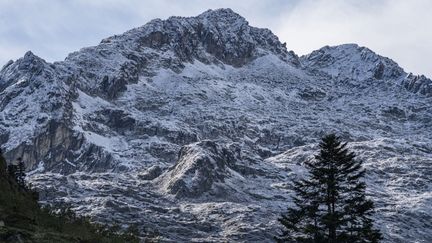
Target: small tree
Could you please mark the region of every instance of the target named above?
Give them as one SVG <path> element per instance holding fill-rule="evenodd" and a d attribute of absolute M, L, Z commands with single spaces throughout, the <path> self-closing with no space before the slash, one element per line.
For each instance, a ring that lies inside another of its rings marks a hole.
<path fill-rule="evenodd" d="M 18 158 L 17 170 L 16 175 L 16 180 L 19 187 L 23 189 L 27 189 L 26 183 L 25 180 L 26 175 L 25 170 L 25 165 L 21 158 Z"/>
<path fill-rule="evenodd" d="M 7 165 L 6 161 L 3 156 L 2 150 L 0 148 L 0 176 L 5 176 L 7 172 Z"/>
<path fill-rule="evenodd" d="M 7 171 L 10 178 L 11 179 L 15 181 L 16 181 L 16 175 L 18 170 L 17 165 L 13 164 L 9 164 L 7 167 Z"/>
<path fill-rule="evenodd" d="M 23 189 L 27 189 L 27 187 L 25 181 L 26 174 L 25 171 L 25 167 L 24 163 L 21 158 L 18 158 L 18 162 L 17 165 L 13 164 L 8 165 L 7 170 L 10 178 L 15 181 L 19 188 Z"/>
<path fill-rule="evenodd" d="M 293 199 L 295 207 L 289 209 L 279 220 L 285 229 L 280 236 L 276 238 L 279 242 L 313 242 L 317 243 L 370 242 L 379 242 L 381 235 L 379 231 L 373 228 L 373 222 L 371 218 L 373 211 L 373 202 L 365 198 L 366 184 L 361 180 L 365 173 L 361 162 L 355 159 L 355 155 L 346 148 L 347 143 L 341 143 L 339 138 L 333 134 L 323 137 L 320 146 L 320 151 L 313 161 L 304 162 L 309 172 L 309 177 L 293 183 L 295 195 Z"/>

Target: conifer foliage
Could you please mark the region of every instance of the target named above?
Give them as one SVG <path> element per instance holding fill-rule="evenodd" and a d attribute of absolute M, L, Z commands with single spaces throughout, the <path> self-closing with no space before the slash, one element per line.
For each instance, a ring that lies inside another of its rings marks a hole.
<path fill-rule="evenodd" d="M 7 172 L 7 164 L 5 159 L 3 158 L 2 153 L 3 153 L 0 147 L 0 176 L 5 176 Z"/>
<path fill-rule="evenodd" d="M 27 187 L 25 179 L 26 175 L 25 170 L 25 165 L 21 158 L 20 159 L 19 157 L 17 166 L 16 179 L 17 183 L 21 188 L 26 189 L 27 189 Z"/>
<path fill-rule="evenodd" d="M 19 159 L 16 165 L 11 164 L 8 167 L 0 149 L 0 242 L 60 242 L 64 243 L 89 242 L 114 243 L 135 242 L 140 242 L 138 229 L 133 227 L 127 230 L 112 227 L 91 222 L 90 218 L 77 216 L 68 208 L 60 208 L 40 207 L 37 200 L 37 193 L 30 188 L 25 186 L 25 169 L 23 161 Z"/>
<path fill-rule="evenodd" d="M 289 209 L 279 220 L 285 229 L 280 236 L 275 239 L 279 242 L 297 242 L 330 243 L 379 242 L 381 238 L 380 232 L 373 228 L 373 222 L 371 218 L 374 207 L 373 202 L 365 197 L 366 184 L 362 180 L 365 173 L 361 161 L 355 159 L 355 154 L 347 150 L 346 143 L 342 143 L 337 135 L 331 134 L 324 137 L 319 145 L 320 151 L 315 160 L 304 162 L 310 177 L 294 182 L 294 195 L 293 200 L 295 207 Z"/>
<path fill-rule="evenodd" d="M 21 158 L 18 158 L 18 160 L 17 164 L 11 164 L 7 166 L 7 171 L 9 175 L 10 178 L 14 180 L 21 189 L 26 190 L 28 189 L 26 185 L 25 179 L 26 175 L 25 170 L 25 165 Z"/>

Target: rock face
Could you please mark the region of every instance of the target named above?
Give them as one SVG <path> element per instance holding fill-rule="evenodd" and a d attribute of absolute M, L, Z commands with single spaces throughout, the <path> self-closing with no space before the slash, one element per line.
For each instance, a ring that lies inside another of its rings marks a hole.
<path fill-rule="evenodd" d="M 432 96 L 432 81 L 423 75 L 417 76 L 419 75 L 413 75 L 411 72 L 402 82 L 405 88 L 412 91 L 413 92 L 422 94 L 427 96 L 430 97 Z"/>
<path fill-rule="evenodd" d="M 212 194 L 220 194 L 219 196 L 224 197 L 228 192 L 226 188 L 217 188 L 216 184 L 225 185 L 224 183 L 228 177 L 234 177 L 238 175 L 238 172 L 234 171 L 236 159 L 231 151 L 227 148 L 222 147 L 211 141 L 201 142 L 185 146 L 181 149 L 177 163 L 174 168 L 167 171 L 164 175 L 160 176 L 161 185 L 168 193 L 176 195 L 178 197 L 196 197 L 201 196 L 208 191 Z"/>
<path fill-rule="evenodd" d="M 158 230 L 165 241 L 186 242 L 218 242 L 222 241 L 251 242 L 270 242 L 278 229 L 277 217 L 290 204 L 291 180 L 305 175 L 302 162 L 313 157 L 318 139 L 326 133 L 335 132 L 351 143 L 352 148 L 365 162 L 369 195 L 377 204 L 376 219 L 385 236 L 385 242 L 431 242 L 432 215 L 430 190 L 432 161 L 432 143 L 429 130 L 432 125 L 431 80 L 425 77 L 408 74 L 394 62 L 366 48 L 351 44 L 323 48 L 301 58 L 288 50 L 270 30 L 251 27 L 245 19 L 228 8 L 208 11 L 196 17 L 172 17 L 166 20 L 154 20 L 143 26 L 103 40 L 99 45 L 71 53 L 64 61 L 50 64 L 28 51 L 22 59 L 6 64 L 0 72 L 0 141 L 9 162 L 22 156 L 29 170 L 29 181 L 42 191 L 42 203 L 69 202 L 78 213 L 89 215 L 100 221 L 138 224 L 144 230 Z"/>
<path fill-rule="evenodd" d="M 145 32 L 139 37 L 139 45 L 164 51 L 169 50 L 174 50 L 174 54 L 183 62 L 191 62 L 196 59 L 204 63 L 223 63 L 238 67 L 246 64 L 259 56 L 269 53 L 273 53 L 279 56 L 283 60 L 290 60 L 294 62 L 298 62 L 297 57 L 291 53 L 287 52 L 286 48 L 280 43 L 277 37 L 268 30 L 251 27 L 245 19 L 229 9 L 221 9 L 217 11 L 210 10 L 194 18 L 186 18 L 172 17 L 166 21 L 158 20 L 152 21 L 138 30 Z M 110 41 L 113 39 L 107 39 L 102 42 Z"/>

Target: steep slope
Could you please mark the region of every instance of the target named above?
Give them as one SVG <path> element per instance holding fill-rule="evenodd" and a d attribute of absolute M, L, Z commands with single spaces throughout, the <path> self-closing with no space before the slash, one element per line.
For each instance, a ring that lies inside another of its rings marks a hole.
<path fill-rule="evenodd" d="M 62 242 L 66 243 L 85 242 L 103 242 L 108 243 L 137 242 L 140 240 L 130 232 L 124 233 L 111 230 L 102 225 L 97 225 L 91 224 L 89 220 L 84 218 L 80 218 L 66 210 L 59 211 L 55 215 L 49 208 L 41 208 L 37 200 L 37 193 L 21 186 L 17 182 L 15 178 L 8 173 L 6 162 L 0 150 L 0 224 L 0 241 L 4 243 L 29 242 Z"/>
<path fill-rule="evenodd" d="M 408 74 L 394 62 L 367 49 L 353 44 L 322 48 L 300 58 L 286 48 L 269 30 L 251 27 L 244 18 L 228 9 L 208 10 L 195 18 L 172 17 L 166 20 L 154 20 L 143 26 L 103 40 L 98 46 L 85 48 L 68 56 L 65 61 L 49 64 L 29 53 L 23 58 L 6 66 L 0 73 L 0 138 L 9 161 L 22 156 L 31 170 L 29 181 L 43 192 L 42 203 L 69 202 L 76 211 L 106 222 L 136 222 L 145 230 L 159 230 L 167 241 L 271 241 L 278 226 L 275 219 L 289 204 L 290 180 L 302 175 L 302 161 L 311 156 L 313 146 L 324 133 L 336 132 L 353 143 L 353 148 L 367 160 L 369 193 L 378 204 L 376 217 L 388 243 L 430 239 L 431 231 L 430 187 L 431 141 L 428 131 L 432 124 L 430 80 L 424 77 Z"/>

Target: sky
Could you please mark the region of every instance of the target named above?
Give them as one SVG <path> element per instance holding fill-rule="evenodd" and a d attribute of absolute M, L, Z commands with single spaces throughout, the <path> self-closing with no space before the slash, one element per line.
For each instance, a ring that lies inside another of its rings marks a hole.
<path fill-rule="evenodd" d="M 369 48 L 381 55 L 391 58 L 407 71 L 432 77 L 432 0 L 426 0 L 234 0 L 61 0 L 0 0 L 0 67 L 9 60 L 16 60 L 29 50 L 50 62 L 63 60 L 70 53 L 84 47 L 96 45 L 104 38 L 116 34 L 120 34 L 132 28 L 140 26 L 155 18 L 165 19 L 171 16 L 195 16 L 209 9 L 230 8 L 246 18 L 252 26 L 267 28 L 273 31 L 281 41 L 287 43 L 287 48 L 301 55 L 307 54 L 326 45 L 336 45 L 346 43 L 355 43 Z"/>

